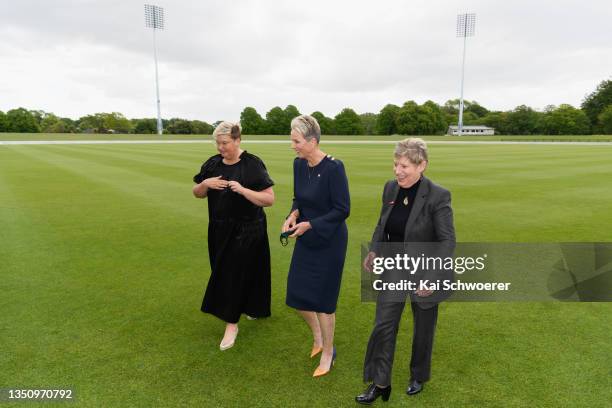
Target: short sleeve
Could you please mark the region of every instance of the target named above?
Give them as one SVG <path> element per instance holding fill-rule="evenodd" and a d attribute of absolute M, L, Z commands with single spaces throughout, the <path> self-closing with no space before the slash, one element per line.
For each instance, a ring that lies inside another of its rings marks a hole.
<path fill-rule="evenodd" d="M 257 158 L 250 161 L 249 166 L 249 185 L 246 187 L 255 191 L 262 191 L 274 185 L 273 181 L 270 177 L 268 173 L 265 165 L 261 159 Z"/>
<path fill-rule="evenodd" d="M 204 180 L 212 176 L 212 172 L 214 168 L 219 161 L 217 156 L 213 156 L 203 163 L 201 167 L 200 172 L 193 176 L 193 182 L 197 184 L 201 183 Z"/>

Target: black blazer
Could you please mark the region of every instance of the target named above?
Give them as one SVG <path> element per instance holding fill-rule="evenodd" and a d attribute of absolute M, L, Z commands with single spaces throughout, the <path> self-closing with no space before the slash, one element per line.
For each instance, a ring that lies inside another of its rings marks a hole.
<path fill-rule="evenodd" d="M 443 256 L 452 256 L 456 243 L 450 192 L 423 176 L 417 192 L 413 206 L 406 224 L 404 236 L 404 242 L 435 242 L 440 243 L 440 252 L 436 255 Z M 395 179 L 387 182 L 384 187 L 382 199 L 382 206 L 379 219 L 371 240 L 371 250 L 377 253 L 378 244 L 386 241 L 385 227 L 398 195 L 400 187 Z M 425 309 L 432 306 L 450 295 L 450 293 L 437 293 L 428 303 L 418 302 Z M 414 300 L 415 294 L 411 294 Z"/>

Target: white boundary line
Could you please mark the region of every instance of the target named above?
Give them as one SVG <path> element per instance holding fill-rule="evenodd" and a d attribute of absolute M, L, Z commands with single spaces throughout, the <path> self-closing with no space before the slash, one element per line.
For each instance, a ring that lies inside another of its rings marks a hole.
<path fill-rule="evenodd" d="M 31 140 L 29 141 L 0 141 L 0 145 L 86 145 L 109 144 L 195 144 L 212 143 L 212 140 L 54 140 Z M 571 145 L 594 146 L 612 146 L 612 142 L 565 142 L 561 141 L 553 142 L 531 141 L 426 141 L 427 144 L 464 145 Z M 321 143 L 324 144 L 394 144 L 398 141 L 374 140 L 328 140 Z M 291 144 L 288 140 L 245 140 L 241 143 L 252 144 Z"/>

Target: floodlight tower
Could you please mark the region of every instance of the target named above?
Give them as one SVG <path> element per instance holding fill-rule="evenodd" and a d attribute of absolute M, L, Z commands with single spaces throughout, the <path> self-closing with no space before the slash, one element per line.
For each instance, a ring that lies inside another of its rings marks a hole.
<path fill-rule="evenodd" d="M 460 37 L 464 39 L 463 50 L 462 70 L 461 77 L 461 88 L 459 112 L 458 127 L 458 136 L 462 135 L 463 125 L 463 116 L 464 102 L 463 98 L 464 82 L 466 47 L 467 37 L 474 36 L 475 28 L 476 14 L 473 13 L 457 14 L 457 37 Z"/>
<path fill-rule="evenodd" d="M 164 30 L 164 8 L 153 5 L 146 4 L 144 5 L 145 13 L 145 18 L 146 26 L 153 29 L 153 37 L 155 69 L 156 90 L 157 118 L 157 131 L 160 136 L 163 132 L 163 128 L 160 107 L 159 85 L 158 72 L 157 56 L 156 43 L 156 30 Z"/>

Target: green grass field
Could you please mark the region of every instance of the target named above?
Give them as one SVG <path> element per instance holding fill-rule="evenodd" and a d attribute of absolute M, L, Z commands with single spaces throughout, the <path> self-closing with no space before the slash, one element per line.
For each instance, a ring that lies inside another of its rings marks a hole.
<path fill-rule="evenodd" d="M 235 348 L 222 353 L 217 349 L 225 324 L 198 311 L 210 271 L 206 245 L 206 202 L 191 197 L 191 179 L 204 159 L 215 152 L 212 144 L 0 146 L 0 326 L 1 330 L 0 387 L 75 387 L 78 406 L 333 407 L 354 406 L 353 399 L 362 389 L 362 363 L 373 320 L 374 305 L 360 303 L 359 244 L 369 239 L 378 215 L 382 185 L 391 175 L 391 145 L 323 145 L 323 149 L 344 161 L 348 173 L 352 203 L 349 225 L 350 241 L 337 314 L 337 365 L 328 377 L 310 378 L 317 363 L 308 359 L 311 342 L 305 323 L 284 304 L 286 279 L 292 246 L 281 247 L 277 240 L 280 225 L 290 206 L 293 153 L 287 145 L 242 144 L 248 150 L 263 158 L 275 183 L 276 204 L 267 210 L 273 266 L 272 318 L 258 321 L 243 321 Z M 612 399 L 611 303 L 453 303 L 441 304 L 433 358 L 432 380 L 418 397 L 406 397 L 412 321 L 409 312 L 404 315 L 396 353 L 391 401 L 384 406 L 605 407 Z M 611 241 L 612 221 L 612 146 L 467 145 L 431 145 L 428 176 L 452 191 L 458 241 L 516 242 Z"/>

